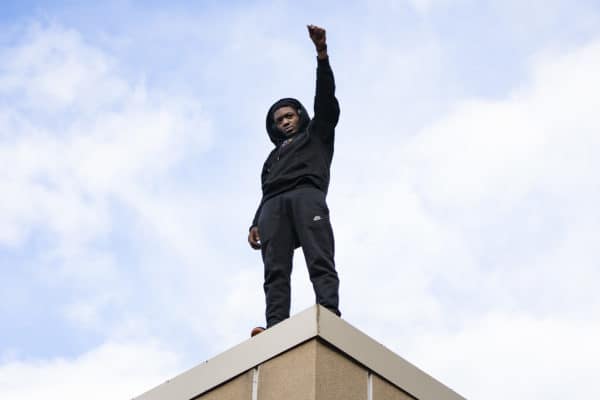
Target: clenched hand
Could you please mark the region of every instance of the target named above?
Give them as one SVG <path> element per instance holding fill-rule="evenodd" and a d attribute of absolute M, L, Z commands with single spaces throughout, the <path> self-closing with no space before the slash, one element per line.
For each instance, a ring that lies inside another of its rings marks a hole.
<path fill-rule="evenodd" d="M 258 250 L 261 248 L 260 237 L 258 229 L 259 228 L 255 226 L 250 229 L 248 236 L 248 241 L 250 245 L 253 249 Z"/>
<path fill-rule="evenodd" d="M 327 47 L 326 40 L 326 30 L 320 27 L 313 25 L 308 25 L 307 27 L 310 37 L 314 44 L 316 49 L 320 57 L 322 52 L 326 54 Z"/>

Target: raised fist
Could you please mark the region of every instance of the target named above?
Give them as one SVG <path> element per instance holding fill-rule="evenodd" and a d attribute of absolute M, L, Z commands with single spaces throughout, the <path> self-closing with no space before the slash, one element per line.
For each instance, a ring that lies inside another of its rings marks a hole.
<path fill-rule="evenodd" d="M 326 41 L 326 32 L 323 28 L 313 25 L 307 25 L 309 35 L 315 46 L 317 51 L 321 51 L 327 48 Z"/>

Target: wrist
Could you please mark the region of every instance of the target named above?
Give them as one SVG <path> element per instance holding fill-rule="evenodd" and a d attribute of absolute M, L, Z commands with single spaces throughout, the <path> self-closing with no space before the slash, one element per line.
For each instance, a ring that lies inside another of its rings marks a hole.
<path fill-rule="evenodd" d="M 327 44 L 325 43 L 326 44 L 316 45 L 315 46 L 317 53 L 319 53 L 325 51 L 326 53 L 327 49 Z"/>
<path fill-rule="evenodd" d="M 317 57 L 320 59 L 324 59 L 328 57 L 327 46 L 326 44 L 316 48 L 317 52 Z"/>

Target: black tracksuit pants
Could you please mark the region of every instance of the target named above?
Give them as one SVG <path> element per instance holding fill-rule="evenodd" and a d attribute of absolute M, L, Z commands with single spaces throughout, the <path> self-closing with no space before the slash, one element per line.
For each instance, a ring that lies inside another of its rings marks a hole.
<path fill-rule="evenodd" d="M 266 314 L 267 328 L 289 317 L 291 292 L 290 283 L 293 253 L 296 247 L 302 247 L 311 281 L 316 295 L 316 303 L 328 308 L 337 315 L 341 315 L 339 309 L 339 282 L 334 262 L 334 239 L 324 192 L 312 186 L 304 186 L 278 195 L 268 200 L 263 204 L 258 223 L 258 227 L 261 240 L 261 249 L 264 265 L 264 288 L 266 299 Z"/>

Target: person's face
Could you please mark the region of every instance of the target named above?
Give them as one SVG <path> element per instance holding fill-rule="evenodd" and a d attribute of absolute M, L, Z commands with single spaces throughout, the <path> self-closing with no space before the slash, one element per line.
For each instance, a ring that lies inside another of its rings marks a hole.
<path fill-rule="evenodd" d="M 273 115 L 274 121 L 278 130 L 282 132 L 287 136 L 290 136 L 298 132 L 300 121 L 299 116 L 297 112 L 293 107 L 289 106 L 283 106 L 275 111 Z"/>

